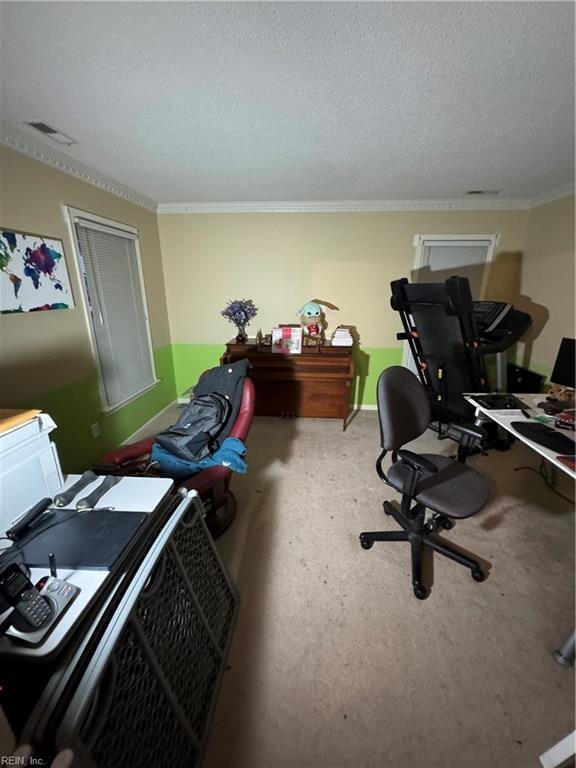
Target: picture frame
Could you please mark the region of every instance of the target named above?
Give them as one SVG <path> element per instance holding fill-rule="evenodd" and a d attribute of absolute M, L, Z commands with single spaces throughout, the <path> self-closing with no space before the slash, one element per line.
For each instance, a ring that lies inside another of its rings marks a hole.
<path fill-rule="evenodd" d="M 301 354 L 302 350 L 302 330 L 301 326 L 289 325 L 282 325 L 277 327 L 272 328 L 272 338 L 271 349 L 272 353 L 281 354 Z"/>
<path fill-rule="evenodd" d="M 29 232 L 13 228 L 0 226 L 0 314 L 13 314 L 74 308 L 75 304 L 64 251 L 64 244 L 61 239 Z"/>

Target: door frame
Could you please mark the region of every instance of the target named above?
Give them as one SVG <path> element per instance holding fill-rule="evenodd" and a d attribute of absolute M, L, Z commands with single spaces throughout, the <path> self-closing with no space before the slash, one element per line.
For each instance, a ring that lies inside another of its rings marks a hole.
<path fill-rule="evenodd" d="M 423 262 L 424 258 L 424 245 L 430 241 L 445 242 L 455 245 L 460 242 L 477 241 L 488 242 L 488 247 L 486 259 L 487 266 L 494 260 L 495 250 L 500 238 L 499 233 L 487 234 L 447 234 L 437 233 L 435 234 L 415 234 L 413 240 L 413 246 L 415 250 L 415 259 L 413 272 L 416 272 L 424 266 Z M 405 341 L 404 346 L 402 366 L 410 368 L 409 362 L 412 358 L 408 343 Z M 488 277 L 489 271 L 487 268 L 483 276 L 479 300 L 485 300 L 485 293 L 488 283 Z"/>

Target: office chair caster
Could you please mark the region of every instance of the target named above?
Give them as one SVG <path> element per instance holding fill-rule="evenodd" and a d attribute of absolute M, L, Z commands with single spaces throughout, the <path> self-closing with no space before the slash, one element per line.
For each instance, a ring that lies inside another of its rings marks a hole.
<path fill-rule="evenodd" d="M 440 528 L 447 530 L 451 530 L 455 526 L 455 522 L 451 519 L 443 515 L 439 514 L 435 514 L 427 521 L 424 527 L 427 533 L 433 533 Z"/>
<path fill-rule="evenodd" d="M 486 580 L 487 578 L 487 574 L 485 574 L 482 570 L 478 569 L 477 570 L 473 570 L 471 571 L 472 575 L 472 578 L 477 582 L 482 582 Z"/>
<path fill-rule="evenodd" d="M 371 549 L 374 543 L 373 541 L 363 538 L 363 536 L 360 536 L 359 539 L 361 545 L 363 549 L 367 550 Z"/>
<path fill-rule="evenodd" d="M 430 590 L 421 584 L 416 584 L 413 588 L 415 596 L 420 600 L 424 600 L 428 598 L 430 594 Z"/>

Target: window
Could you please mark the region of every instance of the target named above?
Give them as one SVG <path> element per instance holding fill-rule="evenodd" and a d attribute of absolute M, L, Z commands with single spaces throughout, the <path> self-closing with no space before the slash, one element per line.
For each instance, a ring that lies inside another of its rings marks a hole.
<path fill-rule="evenodd" d="M 490 265 L 492 261 L 498 236 L 491 234 L 487 235 L 415 235 L 414 242 L 416 253 L 415 273 L 412 278 L 412 282 L 442 282 L 452 275 L 468 277 L 473 298 L 479 300 L 485 298 Z"/>
<path fill-rule="evenodd" d="M 101 392 L 107 409 L 118 407 L 142 393 L 156 383 L 146 301 L 141 269 L 137 230 L 73 209 L 68 209 L 76 241 L 78 261 L 83 284 L 84 296 L 92 332 L 93 344 L 99 368 Z"/>

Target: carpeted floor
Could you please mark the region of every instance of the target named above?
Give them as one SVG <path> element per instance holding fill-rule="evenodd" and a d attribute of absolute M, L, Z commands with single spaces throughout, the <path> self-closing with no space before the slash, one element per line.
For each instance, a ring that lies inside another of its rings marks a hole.
<path fill-rule="evenodd" d="M 410 580 L 410 552 L 407 543 L 377 544 L 368 552 L 360 548 L 357 535 L 363 530 L 395 529 L 394 521 L 382 513 L 382 501 L 396 494 L 380 482 L 373 468 L 380 448 L 376 413 L 360 412 L 343 434 L 338 421 L 302 419 L 256 419 L 249 440 L 249 474 L 233 481 L 239 512 L 234 524 L 217 545 L 239 587 L 243 601 L 213 722 L 203 768 L 527 768 L 540 765 L 537 756 L 574 729 L 574 670 L 559 666 L 551 655 L 574 623 L 574 512 L 571 504 L 554 495 L 534 472 L 513 470 L 520 465 L 538 466 L 536 455 L 517 443 L 510 452 L 472 457 L 470 464 L 490 478 L 494 487 L 493 502 L 474 518 L 462 521 L 445 536 L 489 563 L 490 577 L 485 583 L 474 583 L 468 570 L 438 556 L 434 559 L 432 596 L 422 603 L 413 596 Z M 455 446 L 430 432 L 413 444 L 415 449 L 451 454 Z M 573 492 L 567 477 L 560 477 L 558 487 L 566 493 Z"/>

